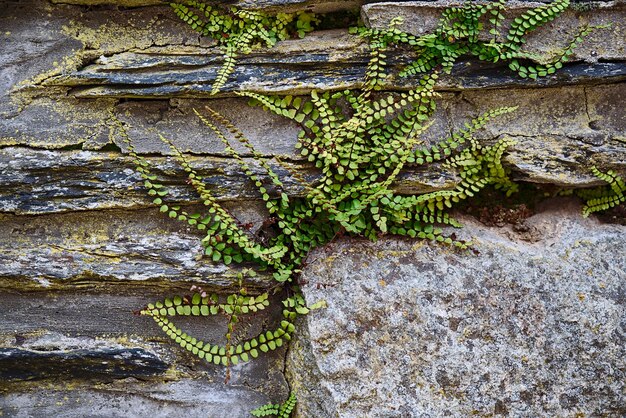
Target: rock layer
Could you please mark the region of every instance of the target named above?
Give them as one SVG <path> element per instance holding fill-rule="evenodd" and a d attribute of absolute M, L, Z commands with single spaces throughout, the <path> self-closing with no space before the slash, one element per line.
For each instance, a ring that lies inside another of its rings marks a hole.
<path fill-rule="evenodd" d="M 620 99 L 625 93 L 625 83 L 588 87 L 579 86 L 537 89 L 509 89 L 504 97 L 501 90 L 471 91 L 442 95 L 433 127 L 424 135 L 425 142 L 438 141 L 479 114 L 503 106 L 519 105 L 517 112 L 492 120 L 478 136 L 487 143 L 505 134 L 516 140 L 504 158 L 514 179 L 570 187 L 587 187 L 602 184 L 591 173 L 591 166 L 623 172 L 626 168 L 625 124 Z M 112 146 L 127 147 L 118 137 L 110 138 L 103 125 L 102 138 L 87 145 L 83 138 L 69 139 L 72 135 L 81 135 L 74 129 L 63 127 L 66 137 L 46 137 L 46 144 L 30 144 L 30 134 L 20 133 L 11 140 L 22 146 L 8 146 L 0 151 L 0 179 L 5 186 L 0 192 L 0 206 L 3 211 L 21 214 L 51 213 L 72 210 L 126 208 L 146 205 L 145 193 L 139 185 L 130 160 L 105 149 Z M 193 113 L 193 109 L 208 105 L 200 100 L 178 100 L 173 103 L 162 101 L 144 104 L 128 102 L 113 107 L 127 125 L 137 151 L 148 154 L 166 154 L 171 152 L 158 138 L 157 132 L 165 135 L 184 151 L 211 156 L 189 156 L 190 160 L 205 176 L 215 195 L 221 200 L 255 199 L 258 194 L 242 173 L 237 163 L 227 156 L 218 139 L 209 133 Z M 293 171 L 301 172 L 308 181 L 314 181 L 317 173 L 294 154 L 298 128 L 277 117 L 269 116 L 260 109 L 247 110 L 244 99 L 226 99 L 210 103 L 212 107 L 223 112 L 239 126 L 258 150 L 269 158 L 277 154 L 283 162 L 269 161 L 283 180 L 288 194 L 301 194 L 304 188 L 293 177 Z M 438 165 L 408 169 L 397 185 L 400 192 L 409 193 L 454 187 L 455 173 Z M 181 179 L 181 170 L 175 162 L 158 157 L 149 157 L 162 181 L 169 186 L 174 200 L 194 200 L 194 195 Z M 77 150 L 38 150 L 31 147 L 61 148 L 67 145 L 67 139 Z M 45 123 L 28 129 L 46 129 Z M 80 151 L 95 146 L 97 151 Z M 8 133 L 12 122 L 4 127 Z"/>

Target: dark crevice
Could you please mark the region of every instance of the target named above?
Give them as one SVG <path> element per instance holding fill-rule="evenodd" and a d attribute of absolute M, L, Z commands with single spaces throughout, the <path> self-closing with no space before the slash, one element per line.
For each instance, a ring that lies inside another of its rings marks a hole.
<path fill-rule="evenodd" d="M 319 16 L 321 21 L 318 25 L 315 26 L 315 31 L 338 29 L 343 29 L 358 25 L 360 20 L 360 10 L 347 10 L 327 13 Z"/>
<path fill-rule="evenodd" d="M 55 148 L 55 151 L 82 151 L 83 149 L 83 143 L 76 143 L 78 144 L 73 144 L 62 146 L 58 148 Z M 28 148 L 32 149 L 35 147 L 29 147 Z"/>
<path fill-rule="evenodd" d="M 114 152 L 122 154 L 124 154 L 121 148 L 116 144 L 112 142 L 110 142 L 105 145 L 99 148 L 97 152 Z"/>

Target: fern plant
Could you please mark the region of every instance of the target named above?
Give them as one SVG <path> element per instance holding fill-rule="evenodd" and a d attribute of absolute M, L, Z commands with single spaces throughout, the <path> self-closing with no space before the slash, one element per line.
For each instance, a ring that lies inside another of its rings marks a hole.
<path fill-rule="evenodd" d="M 198 1 L 188 0 L 181 2 L 172 2 L 170 5 L 178 17 L 189 24 L 191 28 L 203 36 L 209 37 L 215 40 L 221 48 L 224 54 L 224 62 L 213 83 L 211 94 L 216 94 L 225 84 L 235 68 L 237 56 L 249 54 L 256 45 L 264 44 L 268 47 L 273 47 L 278 41 L 287 39 L 293 35 L 304 37 L 319 21 L 314 14 L 307 12 L 267 14 L 260 12 L 239 9 L 234 7 L 225 9 L 209 5 Z"/>
<path fill-rule="evenodd" d="M 400 76 L 407 76 L 423 74 L 438 68 L 449 74 L 455 61 L 463 55 L 470 55 L 489 62 L 507 61 L 510 69 L 517 73 L 520 77 L 533 79 L 555 73 L 572 54 L 577 45 L 594 30 L 608 26 L 582 26 L 561 51 L 547 63 L 537 64 L 547 59 L 523 51 L 523 46 L 526 42 L 526 36 L 543 25 L 555 19 L 567 9 L 570 4 L 570 0 L 558 0 L 529 10 L 507 23 L 504 15 L 506 0 L 499 0 L 484 4 L 468 2 L 463 5 L 446 9 L 443 13 L 436 30 L 432 33 L 417 37 L 402 32 L 396 27 L 385 29 L 351 28 L 352 32 L 368 37 L 378 33 L 383 33 L 395 43 L 406 44 L 414 48 L 418 57 L 401 71 Z"/>
<path fill-rule="evenodd" d="M 445 212 L 452 204 L 469 197 L 490 183 L 514 192 L 516 186 L 509 181 L 501 162 L 502 154 L 511 141 L 503 139 L 490 146 L 480 144 L 471 135 L 490 119 L 513 110 L 506 107 L 489 112 L 469 123 L 465 129 L 433 146 L 419 146 L 419 134 L 428 127 L 427 119 L 434 110 L 434 87 L 436 75 L 425 77 L 419 88 L 406 93 L 376 97 L 372 95 L 376 83 L 370 81 L 362 92 L 312 93 L 310 100 L 243 93 L 270 110 L 302 123 L 304 128 L 300 141 L 301 154 L 313 161 L 321 170 L 321 180 L 314 186 L 302 184 L 309 191 L 304 198 L 294 198 L 287 195 L 279 178 L 238 129 L 228 120 L 210 108 L 198 116 L 215 133 L 257 188 L 279 232 L 266 244 L 257 242 L 211 194 L 200 175 L 188 162 L 182 153 L 166 138 L 160 138 L 169 145 L 207 210 L 206 214 L 190 214 L 177 205 L 166 202 L 167 190 L 150 171 L 148 162 L 137 154 L 121 122 L 116 121 L 120 133 L 155 204 L 170 217 L 194 226 L 205 234 L 202 240 L 206 256 L 226 264 L 252 262 L 263 270 L 270 269 L 276 282 L 294 282 L 307 256 L 313 248 L 327 243 L 340 234 L 363 235 L 375 240 L 380 234 L 389 233 L 436 240 L 466 248 L 467 244 L 444 236 L 437 224 L 459 225 Z M 153 318 L 170 338 L 202 359 L 227 366 L 257 357 L 260 353 L 274 350 L 290 340 L 295 328 L 294 322 L 297 316 L 319 307 L 322 303 L 307 307 L 296 286 L 291 286 L 292 295 L 284 300 L 283 319 L 277 327 L 238 344 L 231 344 L 232 333 L 239 316 L 263 310 L 267 305 L 268 295 L 248 296 L 245 289 L 222 300 L 216 295 L 178 295 L 149 305 L 140 312 Z M 404 167 L 426 164 L 433 161 L 446 161 L 449 167 L 458 168 L 461 180 L 455 189 L 412 196 L 402 196 L 393 191 L 393 182 Z M 171 318 L 178 316 L 204 316 L 223 315 L 228 318 L 227 344 L 219 345 L 199 340 L 185 333 L 173 323 Z M 265 178 L 259 177 L 230 144 L 234 139 L 246 146 L 267 174 Z M 247 270 L 239 275 L 240 281 L 255 272 Z M 349 112 L 338 104 L 339 99 L 350 108 Z M 465 149 L 454 152 L 465 144 Z"/>
<path fill-rule="evenodd" d="M 475 119 L 463 130 L 432 146 L 419 145 L 419 136 L 429 125 L 428 120 L 435 108 L 433 88 L 436 76 L 432 75 L 424 79 L 421 87 L 406 93 L 369 98 L 370 90 L 366 89 L 358 95 L 351 91 L 319 94 L 313 91 L 310 101 L 294 101 L 291 97 L 265 96 L 254 93 L 240 93 L 252 98 L 254 104 L 297 121 L 301 119 L 304 127 L 299 142 L 300 153 L 316 164 L 323 175 L 318 184 L 310 188 L 303 208 L 289 213 L 284 222 L 289 231 L 296 230 L 295 238 L 300 233 L 296 227 L 314 222 L 313 229 L 327 228 L 326 238 L 341 233 L 364 236 L 373 240 L 385 233 L 437 240 L 452 244 L 453 240 L 443 235 L 437 225 L 445 224 L 459 226 L 445 211 L 454 203 L 472 196 L 490 183 L 511 193 L 517 188 L 508 178 L 501 162 L 503 151 L 514 142 L 504 138 L 489 146 L 480 144 L 472 135 L 492 118 L 516 109 L 502 108 L 491 111 Z M 393 189 L 394 181 L 403 169 L 435 162 L 443 161 L 447 167 L 458 169 L 461 180 L 455 189 L 408 196 L 396 194 Z M 299 262 L 312 248 L 311 243 L 325 244 L 323 239 L 283 243 L 294 246 L 290 254 L 299 255 L 295 260 Z M 321 215 L 322 226 L 315 217 L 311 219 L 309 213 Z M 469 146 L 455 153 L 456 149 L 465 144 Z M 456 246 L 465 247 L 465 243 L 456 241 Z"/>
<path fill-rule="evenodd" d="M 308 309 L 296 286 L 291 291 L 296 293 L 284 300 L 283 321 L 273 330 L 268 330 L 238 344 L 232 344 L 233 330 L 240 316 L 261 311 L 268 305 L 269 293 L 264 293 L 255 297 L 247 295 L 247 291 L 242 285 L 244 278 L 256 276 L 255 270 L 246 269 L 238 274 L 240 291 L 221 300 L 218 294 L 203 295 L 197 292 L 190 296 L 178 295 L 148 305 L 139 313 L 153 318 L 166 335 L 186 349 L 206 361 L 227 366 L 258 357 L 259 353 L 273 351 L 289 341 L 295 328 L 294 321 L 298 314 L 306 314 L 311 309 L 321 307 L 323 303 L 314 304 Z M 169 192 L 150 171 L 150 165 L 143 157 L 137 154 L 125 127 L 113 114 L 111 120 L 136 165 L 136 170 L 144 180 L 144 186 L 153 198 L 153 203 L 160 206 L 160 211 L 205 233 L 202 243 L 205 248 L 205 254 L 215 262 L 220 261 L 228 265 L 233 262 L 256 261 L 260 269 L 274 268 L 274 278 L 280 281 L 287 280 L 281 276 L 292 274 L 292 270 L 287 271 L 280 260 L 288 249 L 278 244 L 267 247 L 253 241 L 247 230 L 243 229 L 234 217 L 218 203 L 206 187 L 202 177 L 191 167 L 181 152 L 168 140 L 161 136 L 162 140 L 171 147 L 176 157 L 187 174 L 188 181 L 195 189 L 207 209 L 207 214 L 191 214 L 174 205 L 163 202 Z M 204 316 L 223 315 L 229 320 L 225 345 L 213 344 L 199 340 L 185 333 L 169 319 L 178 316 Z M 258 186 L 269 206 L 273 204 L 260 180 L 232 148 L 224 136 L 226 147 L 240 162 L 244 171 Z M 280 185 L 280 180 L 273 174 L 272 180 Z M 242 135 L 242 141 L 247 142 Z"/>
<path fill-rule="evenodd" d="M 257 269 L 270 271 L 279 288 L 287 282 L 282 321 L 272 329 L 240 342 L 235 341 L 233 334 L 240 317 L 266 309 L 269 293 L 251 297 L 242 284 L 244 279 L 257 273 L 248 268 L 239 274 L 239 292 L 227 296 L 195 294 L 174 296 L 146 306 L 140 313 L 153 318 L 166 334 L 183 347 L 204 360 L 228 366 L 249 360 L 265 352 L 275 350 L 292 338 L 297 316 L 323 306 L 323 301 L 308 307 L 295 283 L 310 252 L 341 235 L 364 236 L 373 240 L 386 233 L 436 241 L 465 248 L 470 244 L 442 234 L 441 225 L 460 226 L 447 212 L 455 203 L 471 197 L 485 187 L 492 186 L 511 194 L 517 190 L 517 185 L 510 180 L 502 163 L 504 152 L 515 142 L 506 136 L 492 143 L 481 143 L 473 135 L 492 119 L 513 111 L 515 107 L 506 107 L 489 111 L 467 123 L 464 128 L 433 144 L 422 143 L 419 136 L 429 128 L 437 94 L 434 89 L 439 74 L 434 65 L 420 78 L 418 87 L 407 92 L 391 94 L 380 92 L 387 77 L 387 48 L 410 36 L 397 31 L 398 19 L 386 30 L 361 30 L 360 34 L 369 40 L 370 56 L 362 89 L 358 91 L 322 92 L 312 91 L 309 97 L 275 96 L 246 92 L 237 94 L 250 98 L 252 104 L 294 121 L 302 126 L 297 146 L 301 155 L 313 163 L 319 172 L 319 179 L 310 185 L 296 173 L 292 173 L 306 191 L 303 197 L 288 196 L 280 178 L 234 123 L 209 107 L 195 113 L 223 144 L 226 151 L 238 164 L 257 189 L 275 230 L 267 240 L 261 241 L 240 224 L 232 214 L 222 207 L 207 187 L 205 181 L 173 143 L 161 136 L 187 175 L 187 182 L 194 188 L 206 210 L 203 214 L 188 213 L 178 204 L 168 201 L 168 192 L 157 176 L 151 173 L 149 162 L 137 154 L 123 124 L 112 116 L 113 123 L 125 143 L 148 192 L 164 214 L 196 228 L 203 235 L 204 254 L 215 262 L 255 265 Z M 394 191 L 394 182 L 403 171 L 437 162 L 453 171 L 460 179 L 453 189 L 404 196 Z M 201 341 L 183 332 L 171 320 L 177 316 L 204 316 L 221 315 L 227 319 L 226 345 Z M 444 14 L 442 27 L 456 28 L 455 36 L 471 32 L 465 26 L 449 23 L 462 11 L 455 7 Z M 261 175 L 232 147 L 236 141 L 244 146 L 265 175 Z M 624 187 L 613 174 L 607 173 L 613 180 L 612 191 Z M 490 10 L 501 10 L 493 2 Z M 450 54 L 452 60 L 460 54 Z"/>
<path fill-rule="evenodd" d="M 295 393 L 291 392 L 287 400 L 281 404 L 274 404 L 270 403 L 262 406 L 250 412 L 253 416 L 258 417 L 264 417 L 273 416 L 277 418 L 289 418 L 292 412 L 295 407 L 297 401 Z"/>

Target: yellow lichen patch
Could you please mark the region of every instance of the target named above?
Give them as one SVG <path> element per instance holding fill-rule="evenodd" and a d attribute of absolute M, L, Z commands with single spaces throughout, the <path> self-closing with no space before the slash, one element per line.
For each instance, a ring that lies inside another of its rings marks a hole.
<path fill-rule="evenodd" d="M 411 251 L 415 251 L 424 246 L 425 244 L 426 246 L 426 241 L 422 240 L 420 240 L 416 242 L 411 246 Z"/>
<path fill-rule="evenodd" d="M 111 22 L 100 26 L 96 28 L 89 27 L 80 22 L 73 21 L 68 25 L 63 27 L 64 34 L 82 42 L 85 49 L 99 50 L 104 54 L 116 53 L 136 48 L 144 49 L 153 44 L 152 37 L 148 29 L 152 27 L 156 19 L 152 19 L 147 27 L 141 28 L 136 28 L 131 25 L 125 26 L 115 22 Z"/>
<path fill-rule="evenodd" d="M 115 22 L 108 22 L 96 27 L 92 27 L 77 21 L 72 21 L 61 28 L 63 34 L 82 43 L 82 48 L 74 51 L 59 62 L 55 61 L 51 69 L 18 84 L 14 90 L 15 99 L 28 98 L 22 91 L 29 88 L 34 88 L 59 79 L 78 70 L 88 63 L 101 57 L 128 51 L 144 50 L 152 46 L 162 46 L 176 44 L 180 44 L 180 40 L 176 40 L 167 35 L 168 29 L 155 17 L 147 20 L 129 18 L 126 22 L 119 23 Z"/>
<path fill-rule="evenodd" d="M 68 74 L 80 68 L 84 58 L 82 51 L 74 51 L 71 55 L 64 57 L 60 63 L 55 61 L 52 68 L 29 79 L 24 80 L 14 86 L 11 92 L 11 98 L 13 103 L 18 106 L 18 111 L 22 111 L 24 107 L 30 105 L 35 98 L 42 96 L 42 92 L 36 88 L 43 85 L 49 80 L 53 78 Z M 53 97 L 65 96 L 66 88 L 62 92 L 57 89 L 53 91 L 47 91 L 46 96 Z"/>

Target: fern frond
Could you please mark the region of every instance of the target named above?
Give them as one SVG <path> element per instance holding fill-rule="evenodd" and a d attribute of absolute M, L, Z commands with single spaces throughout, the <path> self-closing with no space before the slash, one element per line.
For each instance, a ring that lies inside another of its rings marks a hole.
<path fill-rule="evenodd" d="M 280 407 L 278 413 L 278 417 L 281 418 L 289 418 L 291 415 L 291 413 L 295 407 L 297 401 L 296 396 L 294 392 L 292 392 L 288 398 Z"/>
<path fill-rule="evenodd" d="M 279 404 L 273 404 L 269 403 L 249 412 L 254 416 L 257 417 L 261 417 L 274 416 L 278 415 L 280 406 Z"/>
<path fill-rule="evenodd" d="M 224 63 L 218 71 L 212 87 L 211 94 L 217 94 L 224 86 L 235 69 L 237 56 L 241 54 L 249 54 L 259 41 L 265 43 L 266 47 L 271 48 L 280 40 L 288 39 L 291 32 L 297 32 L 300 37 L 311 31 L 319 21 L 313 14 L 302 12 L 291 14 L 279 13 L 271 15 L 260 12 L 239 9 L 234 7 L 224 9 L 193 0 L 169 3 L 176 15 L 194 30 L 203 36 L 212 37 L 221 48 L 224 55 Z"/>
<path fill-rule="evenodd" d="M 608 187 L 598 190 L 597 196 L 587 200 L 583 209 L 583 216 L 587 217 L 592 213 L 612 208 L 622 203 L 626 202 L 626 184 L 622 178 L 615 171 L 611 170 L 604 172 L 600 171 L 594 166 L 591 170 L 596 177 L 608 183 Z"/>
<path fill-rule="evenodd" d="M 291 413 L 295 407 L 297 400 L 295 395 L 292 391 L 287 399 L 281 404 L 274 404 L 270 403 L 262 406 L 250 412 L 253 416 L 258 417 L 274 416 L 278 418 L 289 418 L 291 415 Z"/>
<path fill-rule="evenodd" d="M 194 109 L 195 113 L 202 122 L 213 131 L 220 141 L 224 146 L 227 153 L 236 160 L 239 165 L 248 178 L 256 185 L 263 201 L 271 205 L 270 196 L 267 189 L 263 184 L 257 174 L 253 172 L 250 166 L 232 146 L 229 140 L 223 132 L 219 128 L 219 127 L 207 119 Z M 270 172 L 275 175 L 271 169 L 266 165 Z M 251 146 L 248 141 L 248 146 L 254 150 Z M 211 112 L 210 108 L 206 109 Z M 256 159 L 260 161 L 260 158 Z"/>
<path fill-rule="evenodd" d="M 446 73 L 450 73 L 455 62 L 463 55 L 468 53 L 477 57 L 481 60 L 490 62 L 507 61 L 510 68 L 523 78 L 535 79 L 555 73 L 571 55 L 578 44 L 592 31 L 608 26 L 583 26 L 563 50 L 550 64 L 532 64 L 542 61 L 541 57 L 522 51 L 527 35 L 559 16 L 569 5 L 569 0 L 558 0 L 529 10 L 512 20 L 505 41 L 499 41 L 505 17 L 503 13 L 505 0 L 499 0 L 482 5 L 470 2 L 458 7 L 450 7 L 443 12 L 438 27 L 434 33 L 406 40 L 407 44 L 414 46 L 417 57 L 402 70 L 399 75 L 404 77 L 427 73 L 439 68 Z M 402 35 L 387 35 L 389 39 L 401 44 Z M 480 35 L 489 26 L 488 34 Z M 372 32 L 361 31 L 366 34 Z M 531 61 L 527 63 L 519 60 Z"/>
<path fill-rule="evenodd" d="M 235 139 L 245 147 L 266 172 L 273 185 L 281 188 L 281 190 L 284 186 L 282 182 L 278 176 L 264 159 L 264 156 L 259 153 L 241 131 L 228 119 L 208 106 L 204 107 L 210 114 L 213 119 L 225 126 L 230 133 L 234 135 Z M 285 198 L 286 202 L 289 202 L 288 198 Z"/>
<path fill-rule="evenodd" d="M 109 115 L 109 120 L 118 135 L 126 146 L 130 157 L 135 165 L 135 171 L 139 173 L 142 179 L 144 180 L 143 185 L 147 190 L 148 195 L 153 197 L 153 203 L 157 205 L 162 205 L 162 201 L 169 192 L 163 185 L 157 182 L 157 176 L 151 173 L 150 169 L 150 165 L 146 159 L 139 155 L 138 155 L 126 128 L 122 122 L 111 112 Z M 162 213 L 165 210 L 161 209 Z"/>
<path fill-rule="evenodd" d="M 265 309 L 269 305 L 268 294 L 263 294 L 255 297 L 238 294 L 230 295 L 225 302 L 219 303 L 219 295 L 213 294 L 203 297 L 199 293 L 195 293 L 192 297 L 176 296 L 149 305 L 139 313 L 152 317 L 168 336 L 178 344 L 200 358 L 212 363 L 227 365 L 232 364 L 236 365 L 241 361 L 246 362 L 262 353 L 275 350 L 291 339 L 295 328 L 293 321 L 303 307 L 300 301 L 287 304 L 283 315 L 283 319 L 278 327 L 272 331 L 265 331 L 255 337 L 234 345 L 222 346 L 201 341 L 185 333 L 169 319 L 176 316 L 207 316 L 220 314 L 232 317 L 255 312 Z"/>

